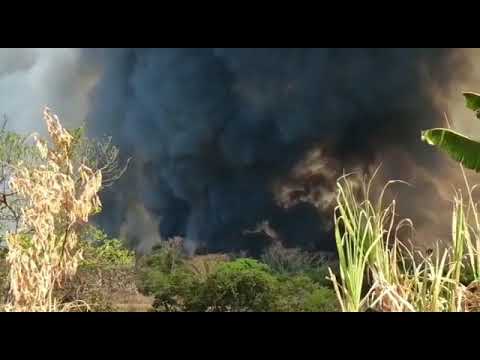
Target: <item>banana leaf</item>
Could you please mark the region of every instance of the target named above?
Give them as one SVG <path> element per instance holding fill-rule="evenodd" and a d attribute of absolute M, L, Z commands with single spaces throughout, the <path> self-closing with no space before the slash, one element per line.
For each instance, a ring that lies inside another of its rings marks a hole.
<path fill-rule="evenodd" d="M 477 117 L 480 118 L 480 94 L 475 93 L 471 92 L 464 92 L 463 94 L 465 98 L 467 108 L 476 112 Z"/>
<path fill-rule="evenodd" d="M 422 132 L 422 140 L 430 145 L 437 147 L 449 154 L 451 158 L 461 163 L 465 167 L 480 173 L 480 142 L 478 142 L 458 133 L 448 129 L 438 128 L 427 130 Z"/>

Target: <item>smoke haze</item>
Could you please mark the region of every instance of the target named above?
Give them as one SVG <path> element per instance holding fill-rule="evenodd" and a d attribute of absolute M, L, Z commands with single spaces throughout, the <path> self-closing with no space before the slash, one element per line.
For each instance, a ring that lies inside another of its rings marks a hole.
<path fill-rule="evenodd" d="M 268 243 L 264 235 L 247 232 L 266 220 L 287 245 L 330 250 L 334 247 L 331 231 L 331 208 L 336 177 L 346 170 L 358 168 L 368 172 L 382 161 L 382 178 L 408 180 L 415 187 L 398 190 L 400 211 L 415 221 L 419 237 L 433 241 L 445 232 L 444 218 L 450 209 L 447 197 L 451 180 L 457 181 L 458 169 L 442 155 L 420 142 L 420 130 L 444 124 L 444 112 L 456 116 L 455 126 L 469 130 L 471 114 L 464 113 L 461 90 L 480 88 L 474 62 L 478 57 L 478 50 L 452 49 L 204 49 L 3 49 L 0 53 L 0 110 L 13 120 L 13 128 L 21 132 L 36 130 L 42 106 L 48 104 L 68 123 L 87 120 L 91 136 L 111 135 L 126 156 L 134 156 L 134 162 L 127 174 L 103 196 L 105 211 L 98 220 L 109 232 L 127 234 L 144 250 L 161 237 L 184 236 L 194 246 L 216 251 L 248 249 L 255 253 Z"/>

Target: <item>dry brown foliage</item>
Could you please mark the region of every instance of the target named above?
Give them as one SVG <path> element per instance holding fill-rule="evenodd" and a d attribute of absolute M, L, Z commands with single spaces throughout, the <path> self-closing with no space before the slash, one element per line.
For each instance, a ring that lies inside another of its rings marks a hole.
<path fill-rule="evenodd" d="M 41 157 L 40 163 L 32 168 L 21 164 L 15 167 L 9 186 L 14 191 L 24 198 L 26 205 L 21 209 L 22 221 L 18 232 L 7 234 L 8 253 L 7 260 L 9 268 L 10 298 L 6 308 L 7 311 L 52 311 L 67 310 L 76 304 L 59 305 L 54 296 L 54 289 L 75 275 L 79 262 L 82 257 L 82 251 L 78 244 L 78 229 L 89 221 L 89 216 L 101 210 L 101 205 L 98 195 L 102 182 L 101 171 L 94 171 L 83 164 L 74 167 L 72 160 L 73 147 L 71 134 L 63 128 L 58 118 L 47 107 L 43 114 L 52 143 L 34 138 Z"/>

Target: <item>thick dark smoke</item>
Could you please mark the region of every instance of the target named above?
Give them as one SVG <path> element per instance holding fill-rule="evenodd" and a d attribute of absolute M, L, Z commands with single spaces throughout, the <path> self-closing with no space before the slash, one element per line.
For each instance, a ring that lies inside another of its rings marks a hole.
<path fill-rule="evenodd" d="M 109 230 L 115 232 L 125 224 L 131 211 L 141 204 L 156 217 L 161 237 L 184 236 L 191 242 L 214 251 L 249 249 L 256 252 L 267 243 L 259 236 L 244 232 L 267 220 L 287 244 L 326 249 L 334 248 L 330 225 L 332 213 L 304 202 L 285 208 L 276 201 L 273 185 L 289 177 L 292 169 L 313 149 L 321 148 L 336 167 L 336 171 L 354 166 L 367 167 L 373 164 L 384 154 L 395 148 L 415 166 L 435 169 L 436 156 L 418 140 L 420 130 L 439 124 L 444 116 L 436 101 L 449 93 L 451 84 L 465 74 L 462 57 L 457 50 L 445 49 L 206 49 L 83 49 L 83 58 L 100 69 L 100 79 L 90 96 L 91 104 L 88 118 L 90 129 L 96 135 L 111 134 L 124 153 L 134 157 L 134 165 L 129 172 L 112 190 L 104 195 L 105 212 L 100 221 Z M 392 176 L 401 177 L 403 170 L 400 162 L 398 167 L 389 166 Z"/>

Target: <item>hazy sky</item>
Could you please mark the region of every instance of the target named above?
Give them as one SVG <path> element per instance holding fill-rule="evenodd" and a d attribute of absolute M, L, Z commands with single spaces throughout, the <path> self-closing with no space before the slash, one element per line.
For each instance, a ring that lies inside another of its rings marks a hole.
<path fill-rule="evenodd" d="M 81 62 L 79 49 L 27 49 L 17 48 L 13 49 L 1 48 L 0 53 L 0 114 L 9 116 L 9 128 L 22 133 L 43 130 L 42 115 L 43 107 L 47 105 L 58 114 L 67 125 L 79 121 L 83 121 L 87 110 L 87 95 L 95 80 L 94 74 L 96 70 Z"/>

